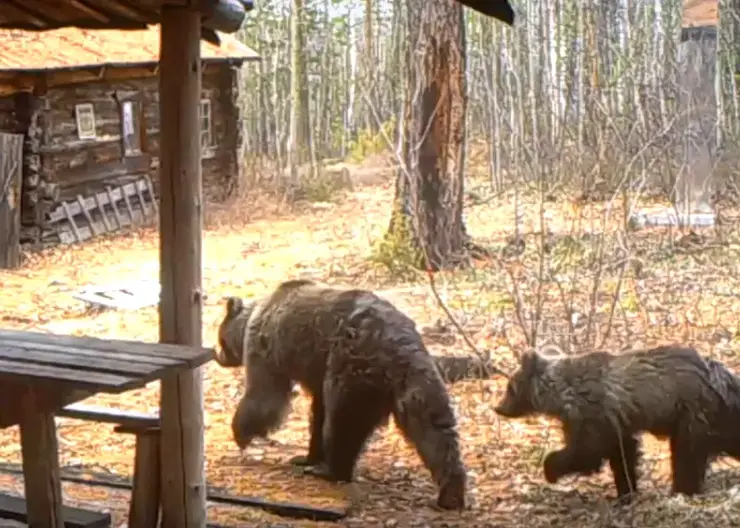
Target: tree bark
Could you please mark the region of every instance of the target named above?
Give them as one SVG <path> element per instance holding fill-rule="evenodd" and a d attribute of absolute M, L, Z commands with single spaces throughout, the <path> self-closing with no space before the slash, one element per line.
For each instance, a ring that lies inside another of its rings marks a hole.
<path fill-rule="evenodd" d="M 312 148 L 311 141 L 311 130 L 309 114 L 309 103 L 308 80 L 305 59 L 305 50 L 303 30 L 304 10 L 304 0 L 292 0 L 291 5 L 290 26 L 291 60 L 290 90 L 291 94 L 290 124 L 287 151 L 292 185 L 298 184 L 298 167 L 311 159 Z"/>
<path fill-rule="evenodd" d="M 410 242 L 420 250 L 421 264 L 427 269 L 436 270 L 459 265 L 465 256 L 465 231 L 463 221 L 463 182 L 465 135 L 465 114 L 467 103 L 465 72 L 466 66 L 464 21 L 461 5 L 453 0 L 439 0 L 431 2 L 412 0 L 408 3 L 408 74 L 402 144 L 403 165 L 398 174 L 394 211 L 388 233 L 393 234 L 403 225 L 409 227 Z"/>
<path fill-rule="evenodd" d="M 365 128 L 373 133 L 377 132 L 377 123 L 372 112 L 378 112 L 379 110 L 376 104 L 375 76 L 376 62 L 374 50 L 373 27 L 373 14 L 374 4 L 373 0 L 365 0 L 365 15 L 363 23 L 364 37 L 364 52 L 363 62 L 365 79 L 366 103 L 368 107 L 365 112 Z"/>

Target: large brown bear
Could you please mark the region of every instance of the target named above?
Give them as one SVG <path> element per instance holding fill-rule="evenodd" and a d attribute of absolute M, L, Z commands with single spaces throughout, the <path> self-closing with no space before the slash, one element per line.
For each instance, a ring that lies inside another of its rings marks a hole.
<path fill-rule="evenodd" d="M 451 381 L 488 375 L 485 365 L 473 358 L 433 357 L 427 351 L 413 321 L 388 302 L 369 291 L 326 287 L 302 279 L 281 283 L 269 296 L 249 303 L 235 297 L 228 298 L 226 315 L 219 328 L 219 351 L 216 359 L 223 366 L 246 365 L 247 391 L 238 405 L 232 424 L 235 440 L 242 449 L 255 437 L 264 437 L 281 425 L 289 407 L 294 383 L 300 384 L 312 397 L 309 447 L 307 456 L 293 458 L 292 463 L 307 466 L 307 473 L 335 481 L 351 481 L 357 460 L 370 434 L 392 415 L 401 431 L 415 448 L 439 488 L 438 506 L 448 509 L 459 509 L 465 506 L 466 470 L 461 460 L 455 415 L 441 373 L 446 373 Z"/>

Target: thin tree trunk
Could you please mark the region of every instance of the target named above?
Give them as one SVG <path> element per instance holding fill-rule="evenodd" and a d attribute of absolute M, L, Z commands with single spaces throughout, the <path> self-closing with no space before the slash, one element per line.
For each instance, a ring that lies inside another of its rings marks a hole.
<path fill-rule="evenodd" d="M 302 22 L 303 18 L 303 0 L 292 0 L 290 20 L 291 68 L 290 84 L 291 102 L 287 154 L 290 173 L 290 183 L 292 187 L 298 184 L 298 167 L 311 158 L 311 132 L 308 108 L 309 102 L 308 81 L 304 58 L 304 46 Z"/>

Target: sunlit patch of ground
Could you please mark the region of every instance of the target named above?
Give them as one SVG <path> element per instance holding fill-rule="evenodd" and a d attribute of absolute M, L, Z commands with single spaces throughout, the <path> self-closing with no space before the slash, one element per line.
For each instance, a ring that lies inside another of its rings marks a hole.
<path fill-rule="evenodd" d="M 357 483 L 337 487 L 294 473 L 285 461 L 307 449 L 308 400 L 299 395 L 289 420 L 271 444 L 256 442 L 243 459 L 230 437 L 230 418 L 242 389 L 242 374 L 210 363 L 204 369 L 207 472 L 209 482 L 234 494 L 326 506 L 354 505 L 346 526 L 445 526 L 482 525 L 495 526 L 734 526 L 740 523 L 736 495 L 740 468 L 723 460 L 714 465 L 707 495 L 691 500 L 669 497 L 667 445 L 646 438 L 640 497 L 629 508 L 612 507 L 614 491 L 608 471 L 591 478 L 567 479 L 556 485 L 545 484 L 540 463 L 547 451 L 561 442 L 557 428 L 548 420 L 502 421 L 491 411 L 504 386 L 500 379 L 459 383 L 450 388 L 458 413 L 464 458 L 470 473 L 471 508 L 461 514 L 436 511 L 428 505 L 436 491 L 429 475 L 392 425 L 376 434 L 359 466 Z M 372 243 L 387 228 L 392 192 L 390 181 L 340 195 L 332 203 L 308 205 L 292 212 L 264 200 L 211 209 L 204 239 L 203 280 L 207 297 L 203 311 L 205 345 L 214 345 L 225 295 L 263 295 L 282 280 L 299 277 L 378 290 L 424 326 L 446 320 L 422 274 L 416 282 L 398 283 L 368 261 Z M 92 312 L 69 295 L 84 284 L 158 278 L 158 251 L 156 231 L 149 230 L 31 255 L 22 270 L 0 273 L 0 327 L 157 341 L 157 311 L 153 306 L 133 312 Z M 642 278 L 626 276 L 623 286 L 623 309 L 615 318 L 613 335 L 605 342 L 610 346 L 686 340 L 734 365 L 737 348 L 738 302 L 721 291 L 740 292 L 732 246 L 710 255 L 687 252 L 660 258 L 664 235 L 646 232 L 637 238 L 634 247 L 644 246 Z M 480 263 L 475 270 L 441 274 L 437 280 L 441 294 L 478 347 L 494 351 L 503 366 L 512 369 L 511 339 L 518 343 L 505 271 L 494 262 Z M 99 467 L 130 475 L 135 440 L 127 435 L 115 435 L 110 426 L 59 419 L 62 464 Z M 511 195 L 468 205 L 466 215 L 470 234 L 489 247 L 502 247 L 514 232 Z M 584 209 L 563 200 L 546 205 L 551 230 L 557 234 L 609 231 L 619 224 L 615 218 L 604 222 L 599 204 Z M 257 511 L 213 506 L 210 510 L 213 521 L 234 525 L 320 526 L 312 523 L 282 520 Z M 113 510 L 118 525 L 125 521 L 127 494 L 66 485 L 71 500 L 100 502 Z M 159 405 L 156 385 L 118 397 L 100 395 L 92 402 L 153 412 Z M 20 462 L 17 427 L 0 432 L 0 461 Z M 539 231 L 540 211 L 533 197 L 528 196 L 523 233 Z M 536 240 L 530 238 L 521 266 L 525 285 L 535 273 Z M 468 349 L 459 335 L 445 344 L 429 342 L 434 353 L 465 353 Z M 544 317 L 552 329 L 563 323 L 559 305 L 553 300 Z M 20 490 L 17 480 L 0 480 L 2 486 Z M 509 332 L 495 329 L 502 320 Z"/>

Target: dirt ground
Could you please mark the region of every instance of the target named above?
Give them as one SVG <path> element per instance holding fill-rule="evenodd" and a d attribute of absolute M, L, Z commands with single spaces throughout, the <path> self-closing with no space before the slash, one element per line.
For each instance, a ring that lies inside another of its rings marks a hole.
<path fill-rule="evenodd" d="M 241 370 L 221 368 L 213 362 L 204 367 L 205 415 L 208 482 L 231 493 L 313 505 L 352 508 L 342 526 L 643 526 L 740 526 L 740 466 L 723 458 L 713 464 L 706 494 L 693 499 L 669 496 L 668 446 L 650 437 L 645 438 L 640 497 L 628 508 L 613 505 L 614 490 L 608 470 L 589 478 L 568 478 L 554 486 L 544 482 L 541 466 L 544 455 L 561 441 L 556 425 L 544 418 L 515 421 L 498 419 L 492 409 L 505 387 L 502 378 L 464 382 L 449 387 L 458 413 L 464 459 L 470 474 L 470 507 L 462 513 L 440 512 L 429 506 L 436 492 L 429 475 L 392 425 L 376 434 L 359 464 L 357 483 L 337 487 L 293 473 L 285 461 L 307 448 L 307 399 L 300 395 L 285 426 L 267 443 L 254 443 L 242 457 L 230 436 L 230 418 L 244 384 Z M 604 220 L 605 204 L 580 206 L 565 199 L 548 202 L 543 215 L 532 195 L 525 211 L 523 233 L 535 233 L 542 216 L 549 221 L 550 248 L 543 253 L 534 234 L 529 234 L 523 255 L 504 261 L 499 255 L 476 263 L 471 269 L 437 274 L 439 294 L 477 347 L 489 351 L 505 370 L 515 368 L 513 351 L 525 348 L 522 326 L 530 310 L 518 310 L 511 293 L 516 290 L 525 307 L 533 305 L 543 254 L 558 277 L 573 279 L 567 295 L 551 284 L 545 289 L 540 331 L 548 339 L 557 341 L 567 330 L 581 337 L 590 332 L 612 349 L 674 341 L 688 342 L 736 368 L 740 335 L 736 292 L 740 291 L 737 230 L 731 226 L 694 238 L 674 232 L 641 231 L 608 247 L 610 261 L 596 270 L 592 260 L 601 254 L 593 246 L 597 231 L 614 232 L 619 219 Z M 423 274 L 401 278 L 370 259 L 373 244 L 387 228 L 393 185 L 385 180 L 338 195 L 329 203 L 306 204 L 290 210 L 262 197 L 250 197 L 227 207 L 210 206 L 204 242 L 203 282 L 207 297 L 203 312 L 205 345 L 214 346 L 225 295 L 255 296 L 266 293 L 282 279 L 304 277 L 327 283 L 369 287 L 396 303 L 423 327 L 432 353 L 469 353 L 464 340 L 448 323 Z M 157 307 L 129 311 L 92 312 L 70 295 L 83 285 L 158 278 L 158 239 L 154 228 L 27 256 L 23 269 L 0 273 L 0 326 L 16 329 L 157 341 Z M 113 434 L 111 426 L 58 419 L 62 464 L 130 474 L 135 446 L 130 436 Z M 484 182 L 472 182 L 466 207 L 467 228 L 475 240 L 505 256 L 507 239 L 514 231 L 512 197 L 491 195 Z M 116 527 L 125 525 L 127 493 L 65 483 L 65 494 L 71 503 L 112 510 Z M 231 526 L 332 526 L 328 524 L 286 520 L 255 510 L 210 505 L 209 521 Z M 158 389 L 157 385 L 119 397 L 99 396 L 89 402 L 152 412 L 158 408 Z M 20 462 L 17 427 L 0 431 L 0 462 Z M 23 492 L 17 477 L 1 476 L 1 487 Z M 627 250 L 632 258 L 620 279 L 621 263 Z M 565 316 L 565 299 L 571 294 L 573 309 Z M 582 323 L 593 310 L 593 324 Z M 618 289 L 620 301 L 610 301 Z"/>

